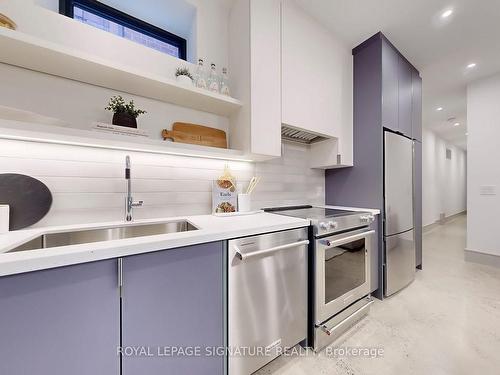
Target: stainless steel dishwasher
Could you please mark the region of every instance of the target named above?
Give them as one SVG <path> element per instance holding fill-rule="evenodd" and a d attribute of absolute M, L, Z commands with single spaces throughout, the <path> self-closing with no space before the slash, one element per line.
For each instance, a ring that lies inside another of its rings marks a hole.
<path fill-rule="evenodd" d="M 248 237 L 229 241 L 228 250 L 228 317 L 229 375 L 246 375 L 254 372 L 281 354 L 285 348 L 293 347 L 307 337 L 307 264 L 308 232 L 306 228 L 302 228 L 252 237 Z"/>

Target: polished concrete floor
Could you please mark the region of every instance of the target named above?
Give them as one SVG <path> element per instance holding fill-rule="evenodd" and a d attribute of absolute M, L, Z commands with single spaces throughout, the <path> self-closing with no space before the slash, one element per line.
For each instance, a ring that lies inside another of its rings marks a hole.
<path fill-rule="evenodd" d="M 368 316 L 330 347 L 329 355 L 324 352 L 315 356 L 309 351 L 306 356 L 280 357 L 262 369 L 257 374 L 289 375 L 318 374 L 334 375 L 339 374 L 423 375 L 460 374 L 500 374 L 500 269 L 466 262 L 463 255 L 466 233 L 466 216 L 460 216 L 447 224 L 434 229 L 424 235 L 424 270 L 417 273 L 416 280 L 408 287 L 394 296 L 381 302 L 377 300 Z M 341 351 L 349 348 L 383 348 L 383 355 L 375 358 L 346 355 Z"/>

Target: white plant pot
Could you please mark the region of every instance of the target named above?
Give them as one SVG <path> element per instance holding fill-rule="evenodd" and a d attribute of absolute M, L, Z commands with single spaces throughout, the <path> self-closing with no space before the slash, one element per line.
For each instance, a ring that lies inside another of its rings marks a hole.
<path fill-rule="evenodd" d="M 178 83 L 184 86 L 192 86 L 193 84 L 193 82 L 191 78 L 187 76 L 183 75 L 179 75 L 181 76 L 177 76 L 176 79 Z"/>

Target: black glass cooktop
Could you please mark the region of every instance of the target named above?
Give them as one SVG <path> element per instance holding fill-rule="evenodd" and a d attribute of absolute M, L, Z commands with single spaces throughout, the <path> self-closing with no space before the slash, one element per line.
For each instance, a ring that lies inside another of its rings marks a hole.
<path fill-rule="evenodd" d="M 324 208 L 309 206 L 297 206 L 293 207 L 285 207 L 265 208 L 264 211 L 282 215 L 289 216 L 306 219 L 317 220 L 342 216 L 357 214 L 358 212 L 336 209 Z"/>

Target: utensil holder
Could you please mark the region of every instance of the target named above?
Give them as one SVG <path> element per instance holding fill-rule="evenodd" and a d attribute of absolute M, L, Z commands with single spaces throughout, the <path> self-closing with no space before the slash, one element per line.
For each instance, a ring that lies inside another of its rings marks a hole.
<path fill-rule="evenodd" d="M 241 212 L 247 212 L 251 211 L 251 195 L 249 194 L 245 194 L 241 193 L 239 194 L 238 195 L 238 211 Z"/>

